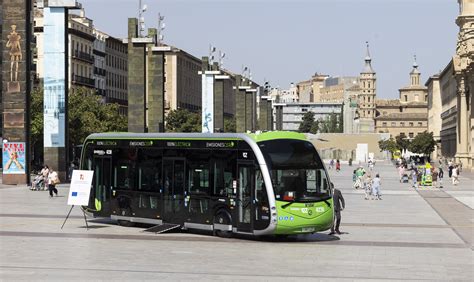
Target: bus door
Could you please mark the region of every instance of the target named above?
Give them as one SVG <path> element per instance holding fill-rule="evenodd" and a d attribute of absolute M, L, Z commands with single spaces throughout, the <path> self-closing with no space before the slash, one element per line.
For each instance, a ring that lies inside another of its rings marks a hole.
<path fill-rule="evenodd" d="M 253 162 L 245 161 L 239 161 L 237 166 L 238 168 L 238 177 L 236 201 L 236 207 L 234 217 L 237 226 L 237 230 L 243 232 L 252 232 L 253 228 L 253 222 L 254 212 L 253 205 L 255 182 L 255 166 Z"/>
<path fill-rule="evenodd" d="M 92 196 L 93 204 L 92 204 L 99 213 L 105 216 L 109 216 L 111 209 L 110 201 L 112 186 L 111 181 L 112 177 L 112 160 L 110 156 L 95 156 L 94 159 L 94 167 L 93 165 L 94 174 Z"/>
<path fill-rule="evenodd" d="M 184 158 L 163 158 L 163 217 L 164 221 L 177 223 L 181 222 L 185 215 L 185 162 Z"/>

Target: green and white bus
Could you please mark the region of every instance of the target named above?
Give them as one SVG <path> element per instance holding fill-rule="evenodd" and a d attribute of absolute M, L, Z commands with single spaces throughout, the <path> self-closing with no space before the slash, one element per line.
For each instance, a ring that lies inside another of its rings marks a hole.
<path fill-rule="evenodd" d="M 269 132 L 257 134 L 229 133 L 206 134 L 196 133 L 102 133 L 89 135 L 84 143 L 80 169 L 95 171 L 89 206 L 83 208 L 97 217 L 109 217 L 124 225 L 131 225 L 136 222 L 159 225 L 174 224 L 183 229 L 198 229 L 212 231 L 222 236 L 229 236 L 233 233 L 260 235 L 286 235 L 312 233 L 329 229 L 333 222 L 332 185 L 325 167 L 312 143 L 307 140 L 303 134 L 291 132 Z"/>

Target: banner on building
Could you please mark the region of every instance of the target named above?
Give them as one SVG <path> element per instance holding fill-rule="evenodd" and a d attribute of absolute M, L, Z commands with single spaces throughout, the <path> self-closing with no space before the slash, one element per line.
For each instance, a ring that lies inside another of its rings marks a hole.
<path fill-rule="evenodd" d="M 7 142 L 3 144 L 2 156 L 3 158 L 3 174 L 25 174 L 26 169 L 25 148 L 25 142 Z"/>
<path fill-rule="evenodd" d="M 65 97 L 66 89 L 65 50 L 66 46 L 65 35 L 65 20 L 66 10 L 63 8 L 44 8 L 44 102 L 44 147 L 65 147 Z"/>
<path fill-rule="evenodd" d="M 214 133 L 214 74 L 204 74 L 203 72 L 202 77 L 202 133 Z"/>

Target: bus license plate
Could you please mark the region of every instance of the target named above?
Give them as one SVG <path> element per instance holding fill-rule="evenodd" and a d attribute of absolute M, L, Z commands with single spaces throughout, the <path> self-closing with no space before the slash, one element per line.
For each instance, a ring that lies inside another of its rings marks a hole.
<path fill-rule="evenodd" d="M 315 228 L 313 227 L 305 227 L 307 228 L 302 228 L 302 232 L 314 232 L 315 230 Z"/>

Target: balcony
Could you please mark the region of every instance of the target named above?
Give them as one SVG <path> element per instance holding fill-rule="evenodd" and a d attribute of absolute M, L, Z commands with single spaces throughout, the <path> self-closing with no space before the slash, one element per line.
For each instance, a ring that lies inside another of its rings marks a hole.
<path fill-rule="evenodd" d="M 102 68 L 94 67 L 94 74 L 101 76 L 105 76 L 104 77 L 106 76 L 106 70 Z"/>
<path fill-rule="evenodd" d="M 93 56 L 89 54 L 78 50 L 74 50 L 73 54 L 72 55 L 73 58 L 77 59 L 93 64 L 94 62 L 94 58 Z"/>
<path fill-rule="evenodd" d="M 72 83 L 81 85 L 93 88 L 95 88 L 95 80 L 91 78 L 81 76 L 74 74 L 72 74 Z"/>

